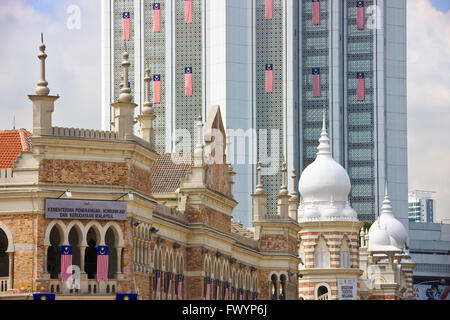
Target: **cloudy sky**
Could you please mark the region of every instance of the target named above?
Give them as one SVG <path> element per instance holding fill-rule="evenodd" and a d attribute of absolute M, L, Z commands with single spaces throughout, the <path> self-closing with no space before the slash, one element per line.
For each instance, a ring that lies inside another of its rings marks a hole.
<path fill-rule="evenodd" d="M 33 94 L 39 77 L 39 68 L 37 56 L 41 30 L 43 31 L 48 54 L 46 79 L 52 94 L 57 94 L 61 96 L 56 105 L 53 119 L 54 125 L 85 128 L 100 129 L 101 118 L 100 109 L 100 68 L 101 62 L 100 39 L 100 0 L 0 0 L 0 38 L 2 42 L 0 53 L 0 129 L 12 129 L 14 116 L 16 128 L 31 128 L 32 123 L 31 104 L 26 94 Z M 450 223 L 450 22 L 450 0 L 407 0 L 408 10 L 408 119 L 409 189 L 435 190 L 437 220 L 444 218 Z M 74 11 L 70 11 L 73 4 L 80 9 L 80 25 L 69 27 Z"/>

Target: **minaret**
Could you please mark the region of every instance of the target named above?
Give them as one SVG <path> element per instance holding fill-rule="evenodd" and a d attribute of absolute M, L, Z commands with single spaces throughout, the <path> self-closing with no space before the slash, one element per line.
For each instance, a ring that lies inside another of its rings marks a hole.
<path fill-rule="evenodd" d="M 286 186 L 286 179 L 287 171 L 286 164 L 287 163 L 283 162 L 281 171 L 282 175 L 282 184 L 280 188 L 280 192 L 276 199 L 278 199 L 277 204 L 278 215 L 283 219 L 287 219 L 289 215 L 289 207 L 288 209 L 289 201 L 289 194 L 288 190 Z"/>
<path fill-rule="evenodd" d="M 151 146 L 154 147 L 154 133 L 153 122 L 156 117 L 154 113 L 153 105 L 150 101 L 150 83 L 151 79 L 150 74 L 150 70 L 148 67 L 145 71 L 144 84 L 145 82 L 145 99 L 142 110 L 142 114 L 137 117 L 137 119 L 140 125 L 140 137 L 144 140 L 150 143 Z"/>
<path fill-rule="evenodd" d="M 292 177 L 292 183 L 293 189 L 290 196 L 289 201 L 289 217 L 292 219 L 297 222 L 298 220 L 298 209 L 299 201 L 298 194 L 296 190 L 296 171 L 297 170 L 293 169 L 291 179 Z"/>
<path fill-rule="evenodd" d="M 125 51 L 123 54 L 122 68 L 123 78 L 122 85 L 120 89 L 120 95 L 118 101 L 110 105 L 115 109 L 114 124 L 114 131 L 116 132 L 119 139 L 126 139 L 131 138 L 134 136 L 133 132 L 134 120 L 134 110 L 137 105 L 132 102 L 133 98 L 131 94 L 131 89 L 127 86 L 128 80 L 128 70 L 130 66 L 130 62 L 128 60 L 129 55 L 125 47 Z"/>
<path fill-rule="evenodd" d="M 40 80 L 37 82 L 36 95 L 28 95 L 33 104 L 33 136 L 39 136 L 52 135 L 52 114 L 54 110 L 54 103 L 60 96 L 50 96 L 49 93 L 48 83 L 45 79 L 45 61 L 47 57 L 45 50 L 46 47 L 43 40 L 43 35 L 41 32 L 41 43 L 39 47 L 40 51 L 38 55 L 40 62 Z"/>
<path fill-rule="evenodd" d="M 262 175 L 262 169 L 261 162 L 258 162 L 257 171 L 257 184 L 255 192 L 256 193 L 252 195 L 253 201 L 253 221 L 260 221 L 264 220 L 265 216 L 267 213 L 267 208 L 266 203 L 268 195 L 264 194 L 264 189 Z"/>

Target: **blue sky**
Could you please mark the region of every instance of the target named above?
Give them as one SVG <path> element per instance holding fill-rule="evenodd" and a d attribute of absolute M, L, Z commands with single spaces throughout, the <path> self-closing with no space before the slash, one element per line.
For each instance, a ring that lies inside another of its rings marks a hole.
<path fill-rule="evenodd" d="M 439 10 L 445 13 L 446 11 L 447 13 L 450 9 L 450 0 L 431 0 L 432 5 Z"/>

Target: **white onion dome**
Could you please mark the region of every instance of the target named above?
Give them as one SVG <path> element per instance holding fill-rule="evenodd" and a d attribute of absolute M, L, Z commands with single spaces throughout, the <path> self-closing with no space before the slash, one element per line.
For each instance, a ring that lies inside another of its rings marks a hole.
<path fill-rule="evenodd" d="M 346 204 L 342 212 L 342 213 L 345 217 L 352 218 L 357 218 L 357 213 L 350 205 L 348 199 L 346 203 Z"/>
<path fill-rule="evenodd" d="M 313 202 L 311 205 L 307 206 L 304 213 L 304 217 L 309 218 L 315 218 L 320 217 L 320 212 L 317 206 Z"/>
<path fill-rule="evenodd" d="M 330 203 L 330 206 L 324 210 L 323 217 L 328 218 L 330 218 L 340 216 L 340 212 L 337 208 L 334 203 L 334 200 L 332 196 Z"/>
<path fill-rule="evenodd" d="M 381 246 L 387 246 L 391 245 L 391 241 L 389 236 L 386 230 L 382 228 L 378 222 L 373 223 L 373 224 L 369 230 L 369 248 L 373 248 Z"/>
<path fill-rule="evenodd" d="M 319 201 L 328 201 L 332 196 L 335 201 L 347 201 L 351 186 L 349 176 L 343 167 L 333 159 L 329 142 L 330 141 L 325 127 L 325 120 L 324 118 L 322 132 L 319 141 L 318 152 L 316 158 L 303 172 L 299 181 L 299 191 L 305 202 L 309 202 L 313 198 Z"/>

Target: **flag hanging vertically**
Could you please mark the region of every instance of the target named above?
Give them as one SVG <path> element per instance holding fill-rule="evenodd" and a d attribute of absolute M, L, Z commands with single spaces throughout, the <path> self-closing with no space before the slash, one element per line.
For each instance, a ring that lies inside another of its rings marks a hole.
<path fill-rule="evenodd" d="M 160 103 L 161 97 L 161 87 L 160 76 L 159 74 L 155 74 L 154 76 L 153 74 L 153 102 L 156 103 Z"/>
<path fill-rule="evenodd" d="M 153 6 L 153 31 L 156 32 L 160 32 L 161 19 L 160 18 L 160 3 L 154 3 Z"/>
<path fill-rule="evenodd" d="M 365 76 L 364 72 L 358 72 L 357 77 L 357 100 L 360 101 L 364 101 L 365 99 Z"/>
<path fill-rule="evenodd" d="M 33 293 L 33 300 L 55 300 L 55 294 L 41 293 Z"/>
<path fill-rule="evenodd" d="M 358 1 L 357 4 L 357 29 L 360 30 L 364 29 L 365 25 L 365 5 L 364 1 Z"/>
<path fill-rule="evenodd" d="M 257 300 L 257 294 L 258 296 L 257 292 L 253 292 L 253 300 Z"/>
<path fill-rule="evenodd" d="M 312 0 L 312 21 L 314 25 L 320 25 L 320 0 Z"/>
<path fill-rule="evenodd" d="M 266 0 L 265 3 L 265 18 L 268 19 L 273 19 L 273 0 Z"/>
<path fill-rule="evenodd" d="M 170 271 L 168 277 L 168 282 L 167 295 L 166 299 L 169 300 L 171 300 L 171 296 L 172 284 L 172 274 Z"/>
<path fill-rule="evenodd" d="M 193 21 L 193 13 L 192 0 L 185 0 L 185 23 L 192 23 Z"/>
<path fill-rule="evenodd" d="M 102 280 L 107 281 L 108 271 L 108 246 L 100 246 L 99 244 L 97 252 L 97 281 L 98 281 Z"/>
<path fill-rule="evenodd" d="M 266 64 L 265 69 L 265 75 L 266 73 L 265 81 L 265 89 L 266 93 L 272 93 L 273 91 L 273 64 Z"/>
<path fill-rule="evenodd" d="M 192 68 L 190 67 L 186 67 L 185 70 L 185 95 L 188 96 L 192 96 L 193 94 L 193 83 Z"/>
<path fill-rule="evenodd" d="M 229 285 L 228 280 L 225 284 L 225 287 L 224 300 L 228 300 L 228 289 Z"/>
<path fill-rule="evenodd" d="M 116 300 L 137 300 L 138 296 L 138 294 L 130 293 L 116 293 Z"/>
<path fill-rule="evenodd" d="M 233 286 L 231 290 L 231 300 L 234 300 L 235 298 L 235 287 Z"/>
<path fill-rule="evenodd" d="M 65 281 L 66 279 L 70 278 L 72 274 L 71 270 L 72 262 L 72 246 L 68 245 L 66 245 L 61 247 L 61 281 Z"/>
<path fill-rule="evenodd" d="M 241 287 L 239 290 L 239 300 L 243 300 L 243 290 Z"/>
<path fill-rule="evenodd" d="M 320 68 L 313 68 L 312 71 L 312 77 L 313 93 L 313 97 L 320 97 L 321 95 L 320 73 Z"/>
<path fill-rule="evenodd" d="M 206 300 L 210 300 L 210 288 L 211 280 L 208 276 L 206 279 L 206 289 L 205 298 Z"/>
<path fill-rule="evenodd" d="M 155 299 L 159 300 L 160 296 L 160 282 L 161 274 L 160 270 L 156 270 L 156 284 L 155 295 Z"/>
<path fill-rule="evenodd" d="M 220 300 L 220 280 L 216 280 L 216 300 Z"/>
<path fill-rule="evenodd" d="M 130 40 L 130 12 L 123 12 L 123 40 Z"/>
<path fill-rule="evenodd" d="M 182 279 L 183 275 L 180 274 L 178 277 L 177 295 L 178 300 L 182 300 Z"/>

